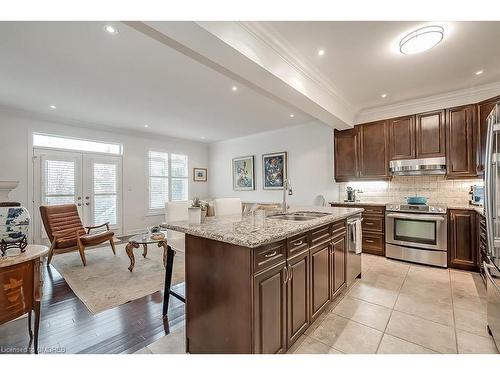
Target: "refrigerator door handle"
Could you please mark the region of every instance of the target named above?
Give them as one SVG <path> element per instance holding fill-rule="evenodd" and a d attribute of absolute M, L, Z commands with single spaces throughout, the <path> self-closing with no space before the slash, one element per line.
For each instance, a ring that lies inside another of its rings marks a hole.
<path fill-rule="evenodd" d="M 492 198 L 492 194 L 495 193 L 494 186 L 492 189 L 492 182 L 493 184 L 492 175 L 492 158 L 493 134 L 494 116 L 490 115 L 488 118 L 488 128 L 486 142 L 485 174 L 485 212 L 487 239 L 488 247 L 490 254 L 494 253 L 493 213 Z"/>

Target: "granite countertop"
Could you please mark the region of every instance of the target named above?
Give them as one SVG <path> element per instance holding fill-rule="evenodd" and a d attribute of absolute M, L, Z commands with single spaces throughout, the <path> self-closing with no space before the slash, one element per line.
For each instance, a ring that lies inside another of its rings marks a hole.
<path fill-rule="evenodd" d="M 41 245 L 28 245 L 25 250 L 22 254 L 19 249 L 12 248 L 7 250 L 7 254 L 4 256 L 0 256 L 0 268 L 6 267 L 29 261 L 40 257 L 48 253 L 48 247 Z"/>
<path fill-rule="evenodd" d="M 330 202 L 327 203 L 331 204 L 335 204 L 348 205 L 357 206 L 361 205 L 370 206 L 385 206 L 385 205 L 390 202 L 384 202 L 364 201 L 357 201 L 353 202 L 343 201 L 334 201 Z"/>
<path fill-rule="evenodd" d="M 220 217 L 207 217 L 204 223 L 200 224 L 190 224 L 186 221 L 174 222 L 166 224 L 161 224 L 164 228 L 196 236 L 246 247 L 252 248 L 281 240 L 308 230 L 318 226 L 339 220 L 363 212 L 362 208 L 314 207 L 304 206 L 306 207 L 293 207 L 289 209 L 289 213 L 299 211 L 324 212 L 330 214 L 325 216 L 306 221 L 292 221 L 276 219 L 265 217 L 261 222 L 263 221 L 263 225 L 254 224 L 254 218 L 252 214 L 243 215 L 231 215 Z M 255 222 L 259 222 L 259 217 L 255 217 Z"/>

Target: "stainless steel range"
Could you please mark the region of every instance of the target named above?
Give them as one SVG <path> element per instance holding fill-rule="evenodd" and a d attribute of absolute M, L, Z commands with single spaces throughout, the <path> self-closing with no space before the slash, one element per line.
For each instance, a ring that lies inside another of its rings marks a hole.
<path fill-rule="evenodd" d="M 447 217 L 445 205 L 420 205 L 398 204 L 386 204 L 386 257 L 392 258 L 425 264 L 443 267 L 447 267 Z"/>

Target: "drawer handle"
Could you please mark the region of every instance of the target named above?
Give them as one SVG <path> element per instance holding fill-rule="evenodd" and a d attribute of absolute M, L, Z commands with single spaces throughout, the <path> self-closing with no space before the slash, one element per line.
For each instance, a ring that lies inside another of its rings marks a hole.
<path fill-rule="evenodd" d="M 365 221 L 365 225 L 371 226 L 375 224 L 372 222 Z"/>
<path fill-rule="evenodd" d="M 275 251 L 265 254 L 265 257 L 268 258 L 275 256 L 277 253 L 277 251 Z"/>
<path fill-rule="evenodd" d="M 303 241 L 301 240 L 291 243 L 295 246 L 299 246 L 303 244 Z"/>
<path fill-rule="evenodd" d="M 370 243 L 374 243 L 374 241 L 372 240 L 365 239 L 365 242 Z"/>

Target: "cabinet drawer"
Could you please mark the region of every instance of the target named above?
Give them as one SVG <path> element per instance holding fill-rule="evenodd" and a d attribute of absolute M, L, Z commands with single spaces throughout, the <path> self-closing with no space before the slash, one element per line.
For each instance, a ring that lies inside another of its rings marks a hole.
<path fill-rule="evenodd" d="M 298 254 L 309 247 L 309 234 L 307 233 L 304 233 L 291 237 L 287 239 L 287 258 L 293 257 L 294 255 Z"/>
<path fill-rule="evenodd" d="M 280 242 L 274 243 L 267 245 L 262 246 L 254 250 L 255 254 L 254 258 L 254 262 L 255 272 L 262 270 L 275 265 L 286 259 L 286 244 L 285 240 Z"/>
<path fill-rule="evenodd" d="M 311 233 L 311 247 L 313 247 L 322 244 L 331 240 L 332 238 L 331 227 L 332 229 L 331 225 L 327 225 L 322 227 L 311 230 L 310 235 Z"/>
<path fill-rule="evenodd" d="M 385 255 L 385 251 L 384 234 L 369 233 L 371 234 L 362 233 L 362 251 L 364 252 L 376 254 L 381 255 Z"/>
<path fill-rule="evenodd" d="M 346 229 L 346 224 L 345 220 L 344 220 L 337 222 L 333 223 L 332 228 L 332 236 L 335 237 L 345 233 Z"/>
<path fill-rule="evenodd" d="M 362 207 L 364 210 L 362 214 L 363 214 L 363 218 L 366 215 L 384 215 L 385 207 L 383 206 L 362 206 Z"/>
<path fill-rule="evenodd" d="M 369 231 L 384 232 L 384 217 L 365 216 L 364 218 L 363 216 L 362 226 L 362 230 L 365 231 Z"/>

